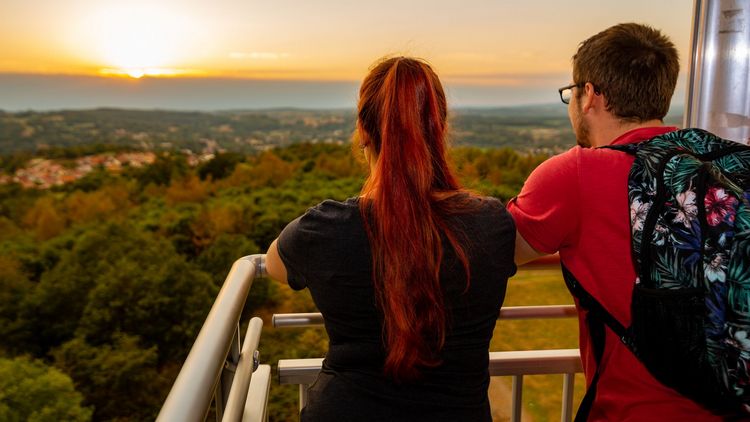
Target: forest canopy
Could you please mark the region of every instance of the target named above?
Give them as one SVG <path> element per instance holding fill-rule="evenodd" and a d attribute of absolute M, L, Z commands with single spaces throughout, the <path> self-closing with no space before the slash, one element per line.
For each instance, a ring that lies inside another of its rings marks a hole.
<path fill-rule="evenodd" d="M 287 223 L 326 197 L 340 200 L 357 195 L 365 176 L 363 163 L 357 160 L 348 146 L 303 143 L 252 154 L 222 153 L 197 166 L 190 166 L 180 152 L 161 152 L 150 166 L 126 167 L 116 171 L 97 170 L 74 182 L 46 190 L 22 188 L 15 183 L 0 185 L 0 339 L 0 369 L 17 377 L 29 373 L 22 390 L 14 389 L 0 401 L 0 420 L 34 420 L 31 410 L 7 409 L 15 393 L 27 396 L 30 404 L 43 395 L 56 398 L 48 406 L 35 409 L 45 415 L 65 415 L 64 420 L 153 421 L 234 260 L 245 255 L 263 252 Z M 461 147 L 452 150 L 454 165 L 467 188 L 506 200 L 517 193 L 529 173 L 547 156 L 504 149 Z M 320 356 L 328 345 L 322 330 L 281 331 L 265 330 L 262 339 L 262 361 L 275 364 L 280 356 L 287 358 Z M 267 279 L 254 283 L 243 315 L 265 317 L 277 311 L 313 311 L 312 302 L 303 295 L 292 295 L 282 286 Z M 273 386 L 270 410 L 274 420 L 295 419 L 296 390 Z"/>

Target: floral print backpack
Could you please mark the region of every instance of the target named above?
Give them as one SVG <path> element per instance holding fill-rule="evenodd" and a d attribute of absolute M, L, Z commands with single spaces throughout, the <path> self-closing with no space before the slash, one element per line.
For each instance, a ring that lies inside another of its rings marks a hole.
<path fill-rule="evenodd" d="M 701 129 L 686 129 L 668 133 L 637 144 L 610 146 L 606 147 L 636 155 L 629 177 L 629 196 L 633 259 L 637 275 L 631 303 L 632 324 L 626 329 L 585 291 L 565 267 L 563 271 L 569 289 L 578 299 L 581 306 L 589 310 L 589 321 L 595 353 L 600 357 L 604 346 L 603 323 L 611 328 L 659 381 L 719 414 L 727 417 L 750 414 L 750 147 L 722 139 Z M 576 419 L 588 412 L 596 389 L 597 373 Z"/>

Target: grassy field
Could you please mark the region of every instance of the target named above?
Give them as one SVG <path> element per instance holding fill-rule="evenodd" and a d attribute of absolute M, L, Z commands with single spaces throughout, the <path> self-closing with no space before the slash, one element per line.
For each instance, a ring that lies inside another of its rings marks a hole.
<path fill-rule="evenodd" d="M 490 351 L 578 348 L 578 327 L 576 318 L 511 321 L 498 321 L 490 347 Z M 504 306 L 573 304 L 572 298 L 566 289 L 558 265 L 521 270 L 510 280 Z M 523 406 L 523 421 L 551 421 L 560 420 L 563 375 L 536 375 L 524 377 Z M 490 392 L 494 421 L 510 420 L 510 377 L 497 377 L 492 380 Z M 578 404 L 583 397 L 585 382 L 582 374 L 577 374 L 575 382 L 574 406 Z"/>

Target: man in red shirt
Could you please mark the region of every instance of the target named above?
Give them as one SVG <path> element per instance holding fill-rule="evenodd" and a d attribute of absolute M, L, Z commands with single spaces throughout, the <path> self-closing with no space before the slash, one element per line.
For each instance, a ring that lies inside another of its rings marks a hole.
<path fill-rule="evenodd" d="M 560 90 L 561 99 L 568 107 L 568 113 L 579 145 L 542 163 L 528 178 L 520 194 L 507 205 L 517 225 L 516 263 L 521 264 L 543 255 L 559 252 L 562 262 L 588 292 L 595 298 L 624 326 L 630 326 L 631 296 L 636 276 L 631 255 L 630 213 L 627 183 L 633 157 L 625 153 L 597 147 L 638 142 L 677 129 L 663 124 L 675 87 L 679 69 L 677 52 L 672 42 L 655 29 L 640 24 L 619 24 L 593 36 L 582 43 L 573 58 L 573 83 Z M 709 421 L 721 420 L 697 404 L 658 382 L 610 329 L 606 328 L 604 352 L 600 364 L 598 385 L 588 421 Z M 587 383 L 591 383 L 597 367 L 584 310 L 579 307 L 580 346 Z"/>

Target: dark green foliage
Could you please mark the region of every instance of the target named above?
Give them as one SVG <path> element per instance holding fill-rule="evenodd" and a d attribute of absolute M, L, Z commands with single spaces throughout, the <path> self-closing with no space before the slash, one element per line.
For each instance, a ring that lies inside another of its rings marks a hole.
<path fill-rule="evenodd" d="M 15 185 L 0 185 L 0 354 L 14 355 L 29 354 L 53 363 L 73 379 L 96 420 L 153 420 L 234 261 L 242 256 L 264 252 L 286 224 L 325 198 L 341 200 L 358 195 L 365 176 L 365 168 L 352 154 L 348 140 L 343 144 L 298 144 L 253 155 L 221 154 L 199 167 L 190 167 L 182 154 L 161 153 L 153 165 L 140 168 L 126 168 L 120 173 L 94 172 L 72 184 L 49 190 L 27 190 Z M 506 199 L 516 194 L 528 174 L 546 156 L 503 149 L 456 148 L 451 153 L 462 182 L 472 190 Z M 320 357 L 328 347 L 323 329 L 276 330 L 265 327 L 261 343 L 261 360 L 273 364 L 280 358 Z M 243 321 L 257 314 L 267 320 L 274 311 L 314 311 L 308 295 L 294 292 L 270 279 L 255 280 L 243 313 Z M 271 409 L 272 420 L 295 420 L 297 416 L 297 388 L 272 386 Z M 142 114 L 102 109 L 91 114 L 103 118 L 99 131 L 126 115 L 135 122 Z M 307 125 L 296 111 L 278 111 L 288 125 L 302 131 Z M 241 115 L 268 129 L 279 123 L 249 112 Z M 176 114 L 164 118 L 185 123 L 182 117 L 200 119 L 204 114 Z M 212 115 L 235 128 L 242 124 L 229 115 Z M 139 123 L 146 130 L 161 124 L 155 118 Z M 316 130 L 328 130 L 343 123 L 320 123 Z M 23 118 L 49 118 L 53 115 L 32 113 Z M 83 117 L 61 113 L 66 122 Z"/>
<path fill-rule="evenodd" d="M 48 272 L 43 275 L 39 284 L 26 298 L 21 316 L 36 335 L 28 341 L 34 341 L 33 350 L 41 354 L 80 333 L 92 344 L 108 343 L 116 330 L 140 336 L 147 346 L 158 345 L 163 357 L 180 359 L 191 342 L 211 304 L 216 291 L 207 275 L 188 264 L 164 240 L 138 231 L 131 227 L 108 224 L 96 231 L 87 232 L 79 238 L 72 250 L 64 252 L 59 262 Z"/>
<path fill-rule="evenodd" d="M 78 190 L 85 192 L 90 192 L 95 191 L 103 187 L 105 184 L 110 182 L 115 179 L 115 176 L 103 169 L 97 169 L 72 183 L 55 188 L 54 190 L 72 192 Z"/>
<path fill-rule="evenodd" d="M 0 346 L 7 351 L 15 354 L 26 352 L 18 346 L 22 343 L 18 340 L 25 337 L 25 328 L 19 318 L 22 301 L 29 293 L 33 287 L 27 276 L 23 273 L 21 263 L 16 259 L 9 255 L 0 255 L 0 338 L 3 339 Z"/>
<path fill-rule="evenodd" d="M 70 377 L 57 369 L 49 367 L 38 361 L 33 361 L 23 357 L 12 359 L 7 359 L 0 357 L 0 420 L 7 422 L 35 422 L 58 421 L 83 422 L 91 420 L 92 409 L 82 406 L 83 396 L 76 390 Z"/>
<path fill-rule="evenodd" d="M 200 269 L 211 275 L 214 282 L 217 286 L 221 285 L 229 271 L 233 262 L 240 257 L 254 254 L 261 253 L 260 248 L 251 239 L 241 235 L 231 234 L 220 234 L 212 244 L 201 253 L 196 262 Z"/>
<path fill-rule="evenodd" d="M 0 155 L 0 173 L 5 172 L 9 174 L 14 173 L 16 170 L 24 167 L 26 163 L 34 157 L 34 153 L 23 151 L 25 152 L 16 152 L 9 154 L 4 155 Z"/>
<path fill-rule="evenodd" d="M 111 343 L 94 346 L 79 337 L 67 342 L 53 352 L 55 365 L 70 375 L 86 398 L 86 404 L 94 406 L 94 420 L 128 420 L 137 421 L 154 420 L 166 395 L 164 391 L 169 385 L 172 378 L 159 372 L 157 364 L 158 354 L 155 347 L 146 349 L 141 347 L 137 337 L 119 334 L 115 334 Z"/>
<path fill-rule="evenodd" d="M 141 169 L 134 169 L 133 174 L 143 188 L 151 183 L 158 186 L 167 185 L 175 178 L 184 176 L 188 171 L 188 167 L 185 158 L 181 155 L 164 153 L 157 156 L 154 163 Z"/>
<path fill-rule="evenodd" d="M 242 154 L 234 153 L 218 153 L 214 158 L 201 165 L 198 169 L 198 174 L 201 180 L 206 180 L 209 176 L 213 180 L 223 179 L 231 174 L 238 163 L 242 162 L 246 159 Z"/>
<path fill-rule="evenodd" d="M 8 184 L 6 185 L 0 185 L 0 215 L 8 218 L 17 223 L 20 223 L 24 214 L 37 198 L 45 195 L 46 192 L 34 190 L 24 190 L 19 184 Z M 1 237 L 4 233 L 0 232 Z"/>

